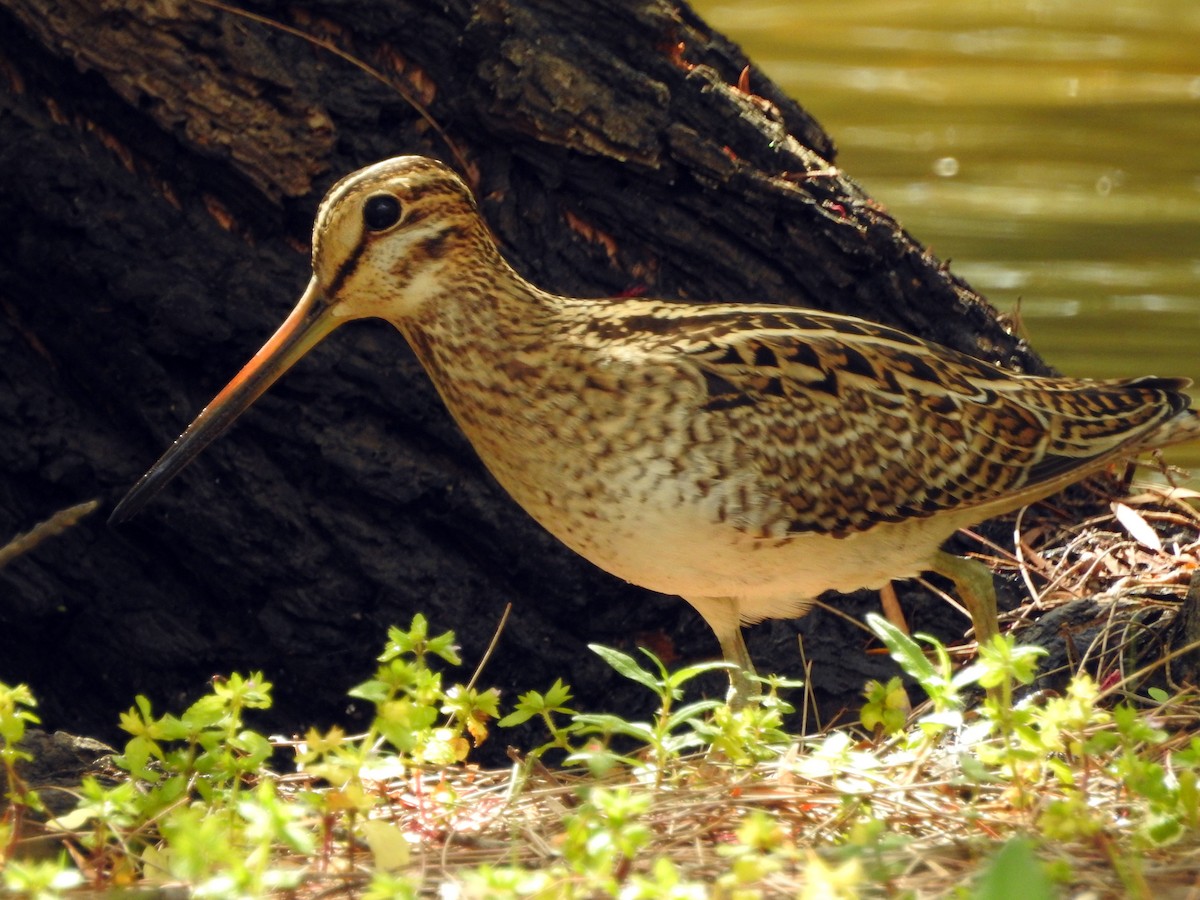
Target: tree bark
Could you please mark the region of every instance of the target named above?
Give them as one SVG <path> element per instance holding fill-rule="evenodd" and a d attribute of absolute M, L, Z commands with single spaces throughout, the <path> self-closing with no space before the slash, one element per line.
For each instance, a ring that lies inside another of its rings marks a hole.
<path fill-rule="evenodd" d="M 107 510 L 283 319 L 310 274 L 305 252 L 317 201 L 336 177 L 386 156 L 417 153 L 443 158 L 465 173 L 509 259 L 531 280 L 557 293 L 780 302 L 864 315 L 1024 371 L 1044 369 L 986 305 L 836 167 L 833 142 L 807 113 L 753 69 L 741 53 L 681 4 L 657 0 L 261 1 L 244 14 L 201 0 L 0 0 L 0 325 L 0 536 L 25 530 L 58 509 L 98 496 L 103 510 L 10 563 L 0 574 L 0 679 L 31 683 L 47 723 L 113 739 L 116 718 L 138 692 L 177 706 L 214 673 L 264 669 L 277 686 L 272 726 L 287 731 L 346 718 L 344 691 L 368 675 L 387 627 L 423 610 L 437 627 L 456 629 L 468 661 L 482 653 L 507 601 L 515 613 L 482 682 L 501 685 L 508 699 L 560 677 L 576 686 L 579 706 L 640 710 L 649 702 L 584 649 L 587 642 L 650 646 L 669 660 L 714 657 L 716 642 L 689 606 L 618 582 L 576 557 L 536 526 L 487 476 L 398 334 L 384 324 L 358 324 L 319 347 L 128 527 L 107 528 Z M 831 709 L 854 700 L 879 663 L 862 654 L 862 634 L 821 612 L 799 622 L 758 627 L 749 643 L 762 668 L 800 674 L 795 632 L 805 634 L 815 684 Z M 966 626 L 937 604 L 919 627 L 959 635 Z M 866 595 L 847 607 L 857 613 L 878 603 Z"/>

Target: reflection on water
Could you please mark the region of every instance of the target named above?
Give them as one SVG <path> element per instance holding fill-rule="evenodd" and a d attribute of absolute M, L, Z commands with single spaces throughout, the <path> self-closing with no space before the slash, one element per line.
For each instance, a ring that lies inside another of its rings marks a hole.
<path fill-rule="evenodd" d="M 1193 0 L 1029 0 L 1025 3 L 973 0 L 952 4 L 937 0 L 757 0 L 694 2 L 707 21 L 744 46 L 750 58 L 818 118 L 840 146 L 839 165 L 893 212 L 906 227 L 1002 310 L 1019 309 L 1027 335 L 1043 357 L 1065 373 L 1101 377 L 1153 374 L 1200 377 L 1200 4 Z M 1177 463 L 1200 467 L 1200 447 L 1188 447 L 1170 454 Z"/>

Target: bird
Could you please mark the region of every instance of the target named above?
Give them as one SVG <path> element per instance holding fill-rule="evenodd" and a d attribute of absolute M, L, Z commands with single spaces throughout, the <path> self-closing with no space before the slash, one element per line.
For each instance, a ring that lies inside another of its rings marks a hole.
<path fill-rule="evenodd" d="M 567 547 L 624 581 L 687 600 L 712 628 L 730 672 L 730 702 L 744 706 L 757 687 L 741 627 L 766 619 L 800 617 L 821 593 L 874 589 L 930 571 L 950 579 L 967 610 L 980 643 L 999 632 L 992 574 L 980 561 L 952 555 L 942 546 L 956 531 L 1044 498 L 1117 460 L 1200 436 L 1200 416 L 1190 407 L 1187 378 L 1082 379 L 1019 374 L 888 326 L 845 315 L 767 303 L 697 303 L 645 297 L 579 298 L 556 295 L 526 280 L 505 260 L 466 183 L 445 164 L 422 156 L 400 156 L 370 165 L 336 182 L 319 205 L 312 234 L 310 282 L 288 319 L 116 506 L 110 521 L 120 523 L 133 515 L 302 356 L 344 322 L 381 318 L 400 331 L 485 467 L 520 506 Z"/>

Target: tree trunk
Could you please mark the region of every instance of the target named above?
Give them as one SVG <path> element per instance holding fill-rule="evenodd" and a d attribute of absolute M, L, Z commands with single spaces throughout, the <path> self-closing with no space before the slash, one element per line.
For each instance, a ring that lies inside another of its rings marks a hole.
<path fill-rule="evenodd" d="M 594 296 L 633 292 L 698 300 L 765 300 L 846 312 L 886 322 L 1000 363 L 1038 372 L 1044 366 L 997 321 L 994 311 L 835 167 L 833 143 L 807 113 L 756 72 L 739 82 L 746 58 L 684 6 L 662 0 L 261 1 L 243 15 L 214 2 L 3 0 L 0 4 L 0 306 L 0 455 L 0 536 L 24 530 L 56 510 L 98 496 L 102 511 L 10 563 L 0 574 L 0 679 L 31 683 L 48 724 L 112 738 L 117 715 L 138 691 L 177 705 L 212 673 L 264 669 L 277 688 L 272 726 L 289 731 L 346 717 L 344 691 L 370 673 L 386 627 L 423 610 L 437 627 L 457 630 L 466 660 L 478 659 L 508 601 L 515 611 L 482 683 L 502 686 L 508 699 L 560 677 L 576 686 L 579 706 L 639 710 L 647 701 L 584 648 L 591 641 L 691 660 L 717 655 L 712 635 L 686 604 L 620 583 L 576 557 L 536 526 L 487 476 L 399 335 L 382 323 L 347 328 L 304 361 L 128 527 L 107 528 L 106 512 L 281 321 L 310 275 L 305 251 L 317 202 L 335 178 L 382 157 L 415 153 L 441 157 L 464 172 L 511 261 L 531 280 L 555 292 Z M 861 634 L 819 611 L 804 621 L 756 628 L 749 643 L 762 668 L 800 674 L 794 634 L 805 633 L 816 684 L 831 706 L 853 701 L 872 668 Z M 929 613 L 944 634 L 961 634 L 965 625 L 939 604 Z M 867 595 L 848 608 L 858 613 L 878 603 Z"/>

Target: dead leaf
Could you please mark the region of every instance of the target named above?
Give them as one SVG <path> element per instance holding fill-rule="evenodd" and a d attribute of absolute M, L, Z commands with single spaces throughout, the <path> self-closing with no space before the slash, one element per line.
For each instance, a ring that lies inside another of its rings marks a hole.
<path fill-rule="evenodd" d="M 1112 502 L 1111 507 L 1118 521 L 1134 539 L 1145 547 L 1156 552 L 1163 552 L 1163 546 L 1157 534 L 1144 518 L 1135 510 L 1121 502 Z"/>

